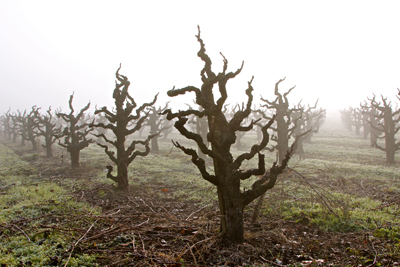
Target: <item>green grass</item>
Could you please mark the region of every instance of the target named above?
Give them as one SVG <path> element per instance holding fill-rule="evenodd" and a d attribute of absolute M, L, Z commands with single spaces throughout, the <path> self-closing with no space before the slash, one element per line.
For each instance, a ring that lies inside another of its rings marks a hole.
<path fill-rule="evenodd" d="M 295 155 L 290 162 L 290 167 L 301 174 L 287 173 L 280 177 L 275 187 L 267 193 L 263 212 L 264 216 L 280 216 L 287 219 L 296 221 L 305 216 L 309 217 L 311 223 L 327 231 L 340 231 L 373 230 L 386 225 L 400 225 L 400 215 L 397 204 L 381 209 L 379 207 L 391 201 L 390 196 L 400 193 L 399 163 L 390 165 L 385 162 L 385 156 L 384 152 L 371 147 L 369 140 L 346 130 L 339 123 L 329 123 L 313 136 L 311 144 L 304 144 L 305 155 L 301 158 Z M 203 180 L 195 166 L 190 161 L 190 157 L 172 147 L 170 143 L 160 142 L 160 148 L 162 152 L 158 155 L 153 155 L 135 160 L 130 167 L 134 183 L 145 188 L 147 184 L 150 188 L 159 183 L 163 186 L 167 185 L 172 189 L 172 196 L 179 199 L 199 201 L 203 204 L 216 203 L 216 188 Z M 243 149 L 239 151 L 233 146 L 232 153 L 235 157 L 244 152 L 248 151 L 256 139 L 255 133 L 251 132 L 243 137 L 242 142 Z M 271 166 L 276 157 L 274 153 L 263 151 L 266 155 L 266 168 Z M 251 160 L 244 162 L 242 168 L 254 168 L 257 164 L 257 156 Z M 242 182 L 242 190 L 248 189 L 257 177 Z M 173 134 L 172 138 L 183 143 L 182 138 Z M 184 146 L 196 148 L 193 143 L 186 142 Z M 247 207 L 246 211 L 251 213 L 254 202 Z M 210 162 L 209 169 L 212 173 L 212 167 Z"/>
<path fill-rule="evenodd" d="M 10 149 L 0 143 L 0 184 L 2 188 L 0 196 L 0 233 L 2 242 L 0 244 L 0 264 L 7 266 L 46 266 L 63 265 L 67 262 L 68 254 L 66 250 L 78 237 L 41 229 L 40 224 L 50 224 L 46 219 L 49 215 L 63 215 L 67 218 L 74 213 L 86 212 L 99 213 L 96 209 L 84 203 L 75 201 L 71 196 L 67 187 L 61 187 L 56 181 L 44 181 L 39 179 L 35 162 L 23 160 Z M 95 256 L 83 254 L 74 254 L 69 261 L 68 266 L 95 266 Z M 39 160 L 38 156 L 24 156 L 29 158 Z M 64 223 L 62 219 L 54 223 Z M 19 225 L 23 225 L 23 229 Z"/>
<path fill-rule="evenodd" d="M 368 140 L 342 129 L 340 125 L 326 125 L 318 134 L 313 137 L 313 143 L 304 145 L 305 153 L 304 158 L 300 159 L 294 155 L 289 165 L 301 175 L 294 172 L 285 174 L 279 179 L 275 187 L 268 192 L 263 210 L 264 216 L 282 216 L 288 220 L 301 221 L 306 217 L 309 222 L 325 230 L 342 232 L 363 230 L 374 231 L 378 229 L 389 229 L 393 226 L 400 225 L 399 203 L 383 208 L 379 207 L 398 200 L 395 196 L 400 194 L 400 186 L 399 163 L 391 164 L 386 164 L 384 152 L 370 147 Z"/>
<path fill-rule="evenodd" d="M 390 165 L 385 162 L 385 153 L 370 146 L 369 140 L 346 130 L 338 123 L 329 123 L 313 136 L 311 144 L 304 144 L 305 155 L 301 157 L 295 155 L 291 160 L 289 166 L 299 173 L 291 172 L 286 173 L 279 178 L 275 187 L 267 193 L 263 208 L 263 217 L 281 217 L 286 219 L 300 222 L 306 217 L 309 222 L 324 230 L 344 232 L 355 231 L 374 231 L 378 229 L 389 229 L 394 225 L 400 225 L 399 203 L 383 208 L 379 207 L 395 200 L 390 197 L 400 193 L 399 163 Z M 200 202 L 204 205 L 212 203 L 216 204 L 216 188 L 203 180 L 195 166 L 190 161 L 190 157 L 172 147 L 170 143 L 159 142 L 162 153 L 135 160 L 131 166 L 131 178 L 135 184 L 144 188 L 153 187 L 158 183 L 163 186 L 168 185 L 171 189 L 171 197 L 183 200 L 191 200 Z M 235 157 L 244 152 L 248 151 L 256 139 L 256 134 L 251 132 L 243 137 L 242 142 L 243 149 L 239 151 L 233 146 L 232 153 Z M 266 168 L 271 166 L 276 157 L 274 153 L 263 151 L 266 155 Z M 252 168 L 257 166 L 257 156 L 251 160 L 243 162 L 242 168 Z M 257 177 L 242 182 L 242 190 L 248 189 Z M 245 209 L 247 213 L 252 212 L 254 202 Z M 186 142 L 184 146 L 196 148 L 193 143 Z M 181 137 L 175 135 L 171 138 L 184 142 Z M 210 162 L 209 169 L 212 173 L 212 167 Z"/>
<path fill-rule="evenodd" d="M 374 236 L 390 238 L 400 247 L 399 235 L 400 217 L 399 204 L 387 205 L 397 200 L 400 193 L 399 154 L 395 164 L 386 164 L 384 152 L 370 147 L 369 141 L 346 130 L 340 125 L 327 123 L 312 139 L 313 143 L 304 145 L 305 154 L 301 158 L 295 154 L 288 165 L 296 172 L 289 171 L 280 176 L 274 188 L 267 192 L 262 210 L 260 221 L 270 218 L 281 218 L 299 223 L 308 223 L 327 231 L 343 232 L 362 231 L 372 232 Z M 111 180 L 106 178 L 103 171 L 106 165 L 111 163 L 101 148 L 93 144 L 81 152 L 81 166 L 94 169 L 99 171 L 84 179 L 45 179 L 41 177 L 38 168 L 39 162 L 47 160 L 42 157 L 43 151 L 35 153 L 24 150 L 22 158 L 5 146 L 0 145 L 0 187 L 15 184 L 2 191 L 0 197 L 0 216 L 1 238 L 6 241 L 0 244 L 0 264 L 7 264 L 13 266 L 20 264 L 31 264 L 35 266 L 44 266 L 58 260 L 59 265 L 65 263 L 67 256 L 65 251 L 79 236 L 63 235 L 58 232 L 44 231 L 39 226 L 49 214 L 73 215 L 81 213 L 99 213 L 99 210 L 84 203 L 75 201 L 70 192 L 76 188 L 89 189 L 98 183 L 113 184 Z M 188 156 L 173 146 L 169 139 L 177 140 L 186 147 L 196 148 L 193 142 L 189 142 L 174 132 L 167 141 L 159 140 L 160 153 L 136 158 L 129 167 L 130 185 L 140 188 L 154 198 L 161 197 L 181 202 L 189 201 L 198 203 L 199 206 L 212 205 L 217 206 L 216 188 L 202 178 L 199 172 Z M 94 265 L 95 255 L 73 254 L 69 265 Z M 256 139 L 255 133 L 250 133 L 242 138 L 243 149 L 239 151 L 233 146 L 232 153 L 235 157 L 244 152 L 248 152 Z M 64 150 L 57 148 L 55 153 L 59 156 L 54 159 L 54 166 L 61 164 L 68 165 L 68 157 Z M 13 227 L 12 223 L 26 219 L 25 231 L 31 241 L 19 230 Z M 276 157 L 275 153 L 264 151 L 266 158 L 266 169 L 271 166 Z M 243 162 L 243 169 L 257 167 L 257 156 L 251 160 Z M 242 191 L 250 187 L 257 177 L 242 182 Z M 250 215 L 255 203 L 251 203 L 244 211 Z M 103 190 L 98 190 L 99 198 L 107 193 Z M 212 163 L 208 161 L 209 170 L 212 174 Z M 162 189 L 168 189 L 168 194 L 163 193 Z M 86 227 L 94 222 L 88 221 Z"/>

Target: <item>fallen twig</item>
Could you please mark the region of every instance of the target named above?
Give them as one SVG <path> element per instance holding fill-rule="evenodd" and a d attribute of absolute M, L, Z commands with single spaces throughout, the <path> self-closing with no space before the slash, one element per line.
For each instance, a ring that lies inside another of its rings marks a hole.
<path fill-rule="evenodd" d="M 203 207 L 198 210 L 191 213 L 185 220 L 187 221 L 190 217 L 196 213 L 197 213 L 206 208 L 211 205 L 207 205 Z"/>
<path fill-rule="evenodd" d="M 40 228 L 49 228 L 63 231 L 72 232 L 72 231 L 83 232 L 84 230 L 76 228 L 63 228 L 54 226 L 39 224 Z"/>
<path fill-rule="evenodd" d="M 106 234 L 109 234 L 116 231 L 117 229 L 118 231 L 121 227 L 122 226 L 117 226 L 113 228 L 104 232 L 97 234 L 88 238 L 83 241 L 84 242 L 90 241 L 98 238 Z"/>
<path fill-rule="evenodd" d="M 133 234 L 132 244 L 134 252 L 137 253 L 137 250 L 135 244 L 135 237 Z"/>
<path fill-rule="evenodd" d="M 360 183 L 361 187 L 365 190 L 365 187 L 363 185 L 363 179 Z"/>
<path fill-rule="evenodd" d="M 48 168 L 39 173 L 39 177 L 41 177 L 42 179 L 42 174 L 50 168 Z"/>
<path fill-rule="evenodd" d="M 31 240 L 27 234 L 20 228 L 16 225 L 12 224 L 13 228 L 14 227 L 24 234 L 24 236 L 29 240 L 27 241 L 31 242 Z"/>
<path fill-rule="evenodd" d="M 383 206 L 378 207 L 371 209 L 366 210 L 368 211 L 380 209 L 387 207 L 388 207 L 395 204 L 400 202 L 400 200 L 393 202 Z"/>
<path fill-rule="evenodd" d="M 369 238 L 369 236 L 366 236 L 368 244 L 373 248 L 374 252 L 374 259 L 373 263 L 367 266 L 368 267 L 370 267 L 376 264 L 377 258 L 377 252 L 373 244 Z"/>
<path fill-rule="evenodd" d="M 93 227 L 94 225 L 98 220 L 98 218 L 88 229 L 77 242 L 73 245 L 70 253 L 66 263 L 64 266 L 65 267 L 67 266 L 70 260 L 72 254 L 74 250 L 74 249 L 79 243 L 88 233 Z"/>
<path fill-rule="evenodd" d="M 276 263 L 272 261 L 270 261 L 266 259 L 260 255 L 260 257 L 263 261 L 267 262 L 276 266 L 285 267 L 285 265 L 283 265 Z"/>
<path fill-rule="evenodd" d="M 192 247 L 189 247 L 189 249 L 194 260 L 195 264 L 195 266 L 198 266 L 196 258 L 192 250 Z"/>
<path fill-rule="evenodd" d="M 180 258 L 184 255 L 189 251 L 192 251 L 192 248 L 197 247 L 195 246 L 201 243 L 205 242 L 213 238 L 208 238 L 197 242 L 191 246 L 190 247 L 188 243 L 184 248 L 187 246 L 189 246 L 189 248 L 179 254 L 178 258 Z"/>
<path fill-rule="evenodd" d="M 142 249 L 145 257 L 147 257 L 147 254 L 145 248 L 144 243 L 141 237 L 140 233 L 138 233 L 140 239 L 142 244 Z"/>
<path fill-rule="evenodd" d="M 327 203 L 324 199 L 312 185 L 304 176 L 295 170 L 291 168 L 287 167 L 292 171 L 293 171 L 305 180 L 314 191 L 321 199 L 329 210 L 338 218 L 340 218 L 339 215 L 336 214 Z"/>
<path fill-rule="evenodd" d="M 145 202 L 143 199 L 138 199 L 143 202 L 143 204 L 149 208 L 152 212 L 157 213 L 146 203 Z"/>
<path fill-rule="evenodd" d="M 136 228 L 137 228 L 149 222 L 149 217 L 147 220 L 133 227 Z"/>
<path fill-rule="evenodd" d="M 120 212 L 120 210 L 119 208 L 116 212 L 109 214 L 105 215 L 108 216 L 112 216 Z"/>
<path fill-rule="evenodd" d="M 0 187 L 0 190 L 4 190 L 10 188 L 11 186 L 15 186 L 17 184 L 13 183 L 11 184 L 6 186 Z"/>

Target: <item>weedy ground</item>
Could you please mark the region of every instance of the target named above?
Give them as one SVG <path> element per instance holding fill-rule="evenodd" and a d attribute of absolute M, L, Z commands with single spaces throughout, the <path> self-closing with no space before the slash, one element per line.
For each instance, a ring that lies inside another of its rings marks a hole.
<path fill-rule="evenodd" d="M 130 189 L 126 192 L 118 191 L 112 181 L 105 178 L 105 166 L 110 163 L 100 147 L 92 145 L 81 152 L 81 168 L 71 171 L 67 152 L 55 146 L 56 156 L 50 159 L 45 157 L 44 151 L 32 152 L 27 144 L 26 148 L 2 139 L 0 147 L 0 266 L 393 266 L 400 265 L 400 186 L 399 157 L 396 164 L 386 164 L 384 152 L 370 147 L 369 141 L 354 133 L 346 131 L 341 125 L 328 120 L 320 131 L 314 135 L 310 144 L 304 144 L 305 154 L 293 156 L 286 172 L 280 176 L 275 187 L 266 194 L 257 221 L 251 221 L 257 200 L 245 208 L 245 243 L 234 246 L 225 245 L 218 235 L 219 226 L 218 207 L 215 187 L 204 181 L 188 157 L 173 146 L 170 140 L 174 139 L 187 146 L 196 147 L 176 134 L 171 134 L 166 140 L 160 139 L 160 153 L 137 159 L 130 165 Z M 243 136 L 241 151 L 233 149 L 234 156 L 244 152 L 256 141 L 255 132 Z M 268 167 L 276 158 L 276 154 L 265 151 Z M 248 189 L 257 177 L 243 182 L 243 190 Z M 257 166 L 255 159 L 244 163 L 243 168 Z M 210 172 L 213 165 L 208 161 Z"/>

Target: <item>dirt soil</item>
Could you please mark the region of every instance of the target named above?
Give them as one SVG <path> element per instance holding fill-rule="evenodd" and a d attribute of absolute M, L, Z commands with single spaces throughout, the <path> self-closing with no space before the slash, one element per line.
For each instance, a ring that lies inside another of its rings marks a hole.
<path fill-rule="evenodd" d="M 310 224 L 310 218 L 304 217 L 295 221 L 291 221 L 275 218 L 261 217 L 257 224 L 250 224 L 249 219 L 245 224 L 245 243 L 238 245 L 228 245 L 219 235 L 219 219 L 217 206 L 199 206 L 198 204 L 176 199 L 172 196 L 172 190 L 158 181 L 157 183 L 150 183 L 144 188 L 131 187 L 127 192 L 120 192 L 113 185 L 97 184 L 89 190 L 78 190 L 74 192 L 77 199 L 102 208 L 103 215 L 96 217 L 96 224 L 79 245 L 79 252 L 100 253 L 99 264 L 110 266 L 241 266 L 250 265 L 283 266 L 300 264 L 304 266 L 367 266 L 379 262 L 387 266 L 400 265 L 400 255 L 392 255 L 388 249 L 394 245 L 390 239 L 378 239 L 370 232 L 342 233 L 321 231 L 317 226 Z M 251 218 L 252 213 L 250 209 L 244 218 Z M 154 184 L 154 188 L 147 186 Z"/>
<path fill-rule="evenodd" d="M 385 266 L 399 266 L 400 256 L 390 251 L 395 245 L 390 239 L 374 237 L 370 231 L 343 233 L 322 231 L 316 226 L 310 223 L 310 219 L 305 216 L 296 221 L 261 216 L 257 224 L 250 224 L 252 213 L 250 208 L 245 215 L 245 243 L 238 245 L 227 244 L 219 235 L 219 218 L 217 205 L 202 206 L 198 203 L 173 198 L 173 189 L 159 181 L 155 184 L 150 181 L 145 188 L 131 186 L 128 191 L 122 192 L 117 190 L 115 186 L 102 183 L 91 184 L 88 188 L 71 187 L 74 198 L 101 208 L 102 214 L 97 216 L 93 213 L 73 210 L 62 214 L 50 213 L 42 218 L 40 228 L 55 231 L 62 231 L 78 240 L 64 251 L 63 259 L 72 253 L 100 254 L 97 263 L 101 266 L 257 266 L 351 266 L 373 266 L 378 262 Z M 39 162 L 35 159 L 41 178 L 59 181 L 67 177 L 80 180 L 95 176 L 98 170 L 85 167 L 73 171 L 68 167 L 57 167 L 48 162 Z M 54 265 L 60 264 L 60 259 L 54 258 Z M 23 222 L 16 221 L 12 224 L 23 226 Z"/>

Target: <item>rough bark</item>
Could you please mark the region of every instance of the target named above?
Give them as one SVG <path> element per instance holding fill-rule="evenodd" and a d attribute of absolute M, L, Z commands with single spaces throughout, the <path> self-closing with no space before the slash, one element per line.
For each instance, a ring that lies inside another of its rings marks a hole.
<path fill-rule="evenodd" d="M 159 150 L 158 139 L 160 136 L 159 134 L 164 131 L 169 127 L 165 123 L 166 119 L 164 118 L 166 117 L 160 114 L 165 111 L 168 107 L 168 103 L 163 107 L 157 107 L 159 108 L 153 107 L 155 106 L 149 108 L 149 113 L 146 125 L 150 126 L 150 135 L 154 137 L 150 141 L 151 148 L 149 153 L 155 153 L 155 154 L 159 153 Z"/>
<path fill-rule="evenodd" d="M 74 169 L 79 168 L 80 164 L 79 161 L 80 155 L 80 151 L 89 146 L 93 141 L 92 139 L 87 139 L 86 136 L 93 130 L 87 126 L 89 126 L 89 124 L 81 120 L 85 112 L 90 108 L 90 102 L 84 107 L 80 110 L 78 114 L 74 115 L 74 109 L 72 105 L 73 97 L 73 93 L 70 97 L 69 102 L 70 113 L 69 114 L 58 112 L 56 114 L 58 118 L 62 118 L 67 124 L 61 134 L 56 136 L 58 140 L 64 136 L 64 141 L 63 143 L 59 140 L 58 144 L 63 147 L 66 148 L 71 158 L 71 168 Z"/>
<path fill-rule="evenodd" d="M 12 142 L 15 143 L 18 136 L 18 118 L 16 114 L 14 114 L 16 113 L 12 114 L 11 119 L 12 123 L 10 128 L 10 132 L 12 137 Z"/>
<path fill-rule="evenodd" d="M 362 126 L 362 114 L 360 110 L 361 109 L 355 108 L 350 107 L 351 117 L 351 122 L 355 129 L 355 133 L 358 135 L 360 134 L 360 130 Z"/>
<path fill-rule="evenodd" d="M 194 115 L 191 115 L 189 120 L 188 123 L 194 125 L 194 129 L 193 129 L 196 133 L 197 134 L 201 136 L 203 141 L 207 146 L 209 145 L 207 139 L 208 129 L 208 125 L 207 118 L 208 117 L 204 116 L 200 118 Z M 199 157 L 205 159 L 206 155 L 201 151 L 200 147 L 198 147 L 197 152 Z M 200 112 L 204 110 L 201 106 L 198 109 Z M 194 109 L 189 105 L 188 105 L 189 109 Z"/>
<path fill-rule="evenodd" d="M 28 141 L 30 141 L 32 145 L 32 149 L 33 151 L 37 151 L 37 142 L 36 138 L 38 135 L 37 129 L 39 128 L 39 124 L 38 120 L 39 116 L 40 116 L 39 111 L 40 108 L 38 108 L 35 106 L 33 106 L 31 112 L 28 114 L 27 119 L 27 135 Z"/>
<path fill-rule="evenodd" d="M 45 141 L 45 145 L 41 145 L 46 149 L 46 156 L 48 157 L 52 157 L 53 153 L 52 146 L 58 138 L 58 137 L 61 133 L 61 126 L 56 128 L 56 124 L 53 119 L 53 115 L 51 112 L 51 106 L 47 111 L 47 115 L 43 115 L 38 117 L 39 124 L 43 127 L 39 127 L 38 130 L 39 135 L 44 137 Z"/>
<path fill-rule="evenodd" d="M 296 87 L 294 86 L 282 95 L 279 91 L 279 84 L 285 80 L 285 77 L 276 83 L 274 92 L 276 96 L 275 101 L 270 101 L 266 99 L 262 98 L 261 99 L 265 104 L 261 105 L 261 109 L 256 110 L 262 115 L 263 119 L 272 119 L 266 114 L 265 110 L 272 110 L 276 113 L 275 122 L 277 123 L 270 128 L 276 133 L 271 137 L 271 140 L 276 142 L 276 144 L 267 150 L 272 151 L 276 150 L 278 153 L 278 157 L 280 165 L 282 163 L 289 150 L 289 141 L 293 134 L 296 127 L 292 120 L 291 114 L 299 109 L 295 108 L 289 108 L 289 102 L 287 97 L 290 92 Z"/>
<path fill-rule="evenodd" d="M 25 146 L 25 142 L 27 139 L 27 121 L 26 116 L 27 118 L 26 109 L 22 114 L 18 109 L 17 111 L 18 115 L 16 116 L 17 126 L 17 130 L 18 134 L 21 138 L 21 142 L 20 144 L 21 146 Z"/>
<path fill-rule="evenodd" d="M 369 121 L 369 117 L 370 117 L 368 113 L 369 107 L 365 106 L 364 107 L 361 103 L 360 105 L 360 111 L 362 115 L 362 120 L 363 134 L 363 138 L 366 139 L 368 138 L 368 136 L 371 132 L 371 127 L 368 121 Z"/>
<path fill-rule="evenodd" d="M 40 115 L 39 114 L 39 110 L 40 109 L 35 106 L 33 106 L 31 112 L 27 114 L 26 110 L 22 114 L 19 110 L 18 113 L 17 119 L 18 127 L 18 132 L 21 137 L 21 146 L 25 146 L 25 141 L 27 141 L 31 142 L 32 147 L 32 151 L 36 151 L 37 149 L 37 143 L 36 138 L 38 134 L 37 129 L 39 126 L 37 119 Z"/>
<path fill-rule="evenodd" d="M 375 143 L 375 147 L 381 150 L 386 152 L 386 161 L 389 163 L 395 163 L 395 155 L 396 151 L 400 150 L 400 142 L 396 142 L 396 135 L 400 129 L 400 125 L 397 124 L 400 122 L 400 109 L 393 109 L 390 102 L 386 101 L 388 100 L 381 95 L 382 103 L 376 101 L 375 98 L 371 99 L 370 98 L 371 104 L 378 112 L 374 117 L 377 121 L 377 125 L 376 127 L 371 124 L 371 127 L 381 131 L 385 134 L 383 137 L 385 141 L 385 148 Z"/>
<path fill-rule="evenodd" d="M 319 130 L 322 125 L 325 121 L 326 114 L 326 110 L 321 108 L 317 109 L 316 109 L 318 101 L 317 101 L 313 107 L 307 107 L 309 108 L 305 110 L 305 131 L 311 131 L 304 138 L 304 142 L 307 143 L 312 143 L 312 138 L 313 134 L 318 133 Z"/>
<path fill-rule="evenodd" d="M 361 104 L 362 112 L 364 115 L 368 125 L 364 127 L 364 132 L 368 131 L 365 129 L 369 129 L 370 139 L 370 143 L 372 147 L 375 147 L 377 143 L 378 139 L 378 137 L 383 134 L 382 133 L 381 129 L 379 129 L 378 125 L 378 121 L 377 117 L 378 113 L 377 109 L 372 105 L 368 104 L 366 100 L 362 106 Z M 375 102 L 375 94 L 372 99 L 369 99 L 370 102 Z"/>
<path fill-rule="evenodd" d="M 96 140 L 97 143 L 105 144 L 104 140 L 99 136 L 103 135 L 106 135 L 108 131 L 109 130 L 101 127 L 97 127 L 96 129 L 95 127 L 96 133 L 97 137 L 98 136 Z M 102 114 L 97 114 L 95 118 L 95 121 L 98 123 L 107 124 L 108 122 L 107 118 Z"/>
<path fill-rule="evenodd" d="M 296 122 L 294 127 L 293 136 L 295 137 L 299 136 L 303 134 L 306 128 L 306 118 L 304 114 L 305 107 L 303 106 L 299 103 L 296 110 L 291 113 L 291 117 L 294 122 Z M 298 155 L 302 155 L 304 154 L 304 150 L 303 141 L 305 140 L 306 136 L 302 136 L 304 137 L 298 138 L 297 144 L 295 148 L 295 153 Z"/>
<path fill-rule="evenodd" d="M 236 144 L 235 142 L 236 149 L 241 150 L 243 149 L 242 145 L 242 141 L 241 141 L 244 136 L 247 132 L 243 131 L 238 131 L 236 134 Z M 242 106 L 240 108 L 239 104 L 236 105 L 234 109 L 229 113 L 234 114 L 236 113 L 236 110 L 244 110 L 244 102 L 242 102 Z M 243 124 L 249 124 L 251 121 L 250 115 L 248 118 L 244 119 Z"/>
<path fill-rule="evenodd" d="M 3 129 L 3 134 L 6 139 L 11 139 L 11 135 L 12 121 L 12 116 L 9 109 L 4 115 L 0 117 L 0 121 Z"/>
<path fill-rule="evenodd" d="M 211 68 L 211 60 L 206 53 L 205 46 L 200 36 L 200 27 L 196 38 L 200 44 L 199 57 L 204 62 L 204 66 L 200 73 L 202 83 L 201 87 L 189 86 L 179 89 L 174 88 L 167 93 L 171 97 L 193 92 L 196 96 L 195 100 L 204 110 L 189 109 L 173 113 L 170 109 L 164 112 L 169 120 L 178 119 L 173 126 L 185 137 L 196 142 L 202 153 L 211 158 L 213 162 L 214 171 L 210 174 L 205 162 L 194 149 L 184 147 L 177 142 L 173 142 L 176 147 L 180 149 L 186 154 L 191 156 L 193 164 L 195 164 L 204 179 L 216 186 L 219 201 L 221 224 L 221 233 L 229 243 L 243 243 L 243 208 L 255 199 L 274 186 L 278 174 L 282 172 L 290 157 L 289 153 L 281 165 L 273 165 L 270 171 L 271 175 L 262 183 L 248 191 L 242 192 L 240 188 L 241 181 L 248 179 L 255 175 L 262 175 L 266 172 L 264 157 L 260 152 L 269 143 L 269 135 L 267 131 L 272 125 L 274 117 L 262 126 L 263 138 L 259 145 L 253 145 L 248 153 L 243 153 L 235 159 L 231 153 L 231 147 L 235 144 L 237 132 L 246 132 L 252 130 L 256 122 L 252 121 L 247 125 L 242 124 L 250 114 L 253 97 L 252 93 L 253 89 L 252 85 L 253 77 L 248 83 L 248 87 L 245 91 L 248 99 L 244 109 L 238 111 L 228 120 L 223 111 L 224 104 L 228 96 L 228 91 L 226 87 L 228 80 L 234 78 L 241 72 L 243 65 L 234 72 L 227 72 L 228 62 L 223 55 L 223 71 L 215 75 Z M 188 117 L 192 115 L 201 118 L 206 117 L 208 125 L 207 141 L 212 145 L 208 147 L 200 134 L 188 130 Z M 243 161 L 251 159 L 258 155 L 258 165 L 255 169 L 244 170 L 240 168 Z M 219 98 L 215 99 L 213 91 L 214 86 L 218 87 Z"/>
<path fill-rule="evenodd" d="M 116 73 L 116 83 L 113 95 L 115 102 L 115 108 L 111 111 L 104 107 L 95 111 L 95 114 L 103 114 L 106 118 L 108 122 L 107 124 L 99 122 L 98 123 L 92 122 L 91 127 L 100 128 L 111 130 L 115 137 L 113 141 L 103 134 L 94 135 L 103 139 L 105 144 L 97 142 L 100 147 L 104 148 L 105 152 L 109 158 L 117 167 L 117 176 L 111 174 L 113 167 L 110 165 L 107 166 L 108 170 L 107 177 L 116 182 L 119 189 L 123 190 L 127 190 L 129 185 L 128 167 L 133 160 L 138 156 L 147 156 L 150 151 L 149 143 L 152 138 L 158 134 L 150 135 L 144 140 L 133 140 L 128 146 L 126 143 L 128 136 L 140 130 L 148 116 L 149 112 L 148 109 L 156 103 L 157 95 L 155 96 L 153 101 L 149 103 L 145 103 L 139 107 L 128 92 L 130 84 L 126 76 L 119 74 L 120 66 Z M 111 150 L 112 148 L 116 150 L 116 154 Z M 143 147 L 141 151 L 137 146 Z M 136 114 L 131 114 L 135 111 Z"/>

